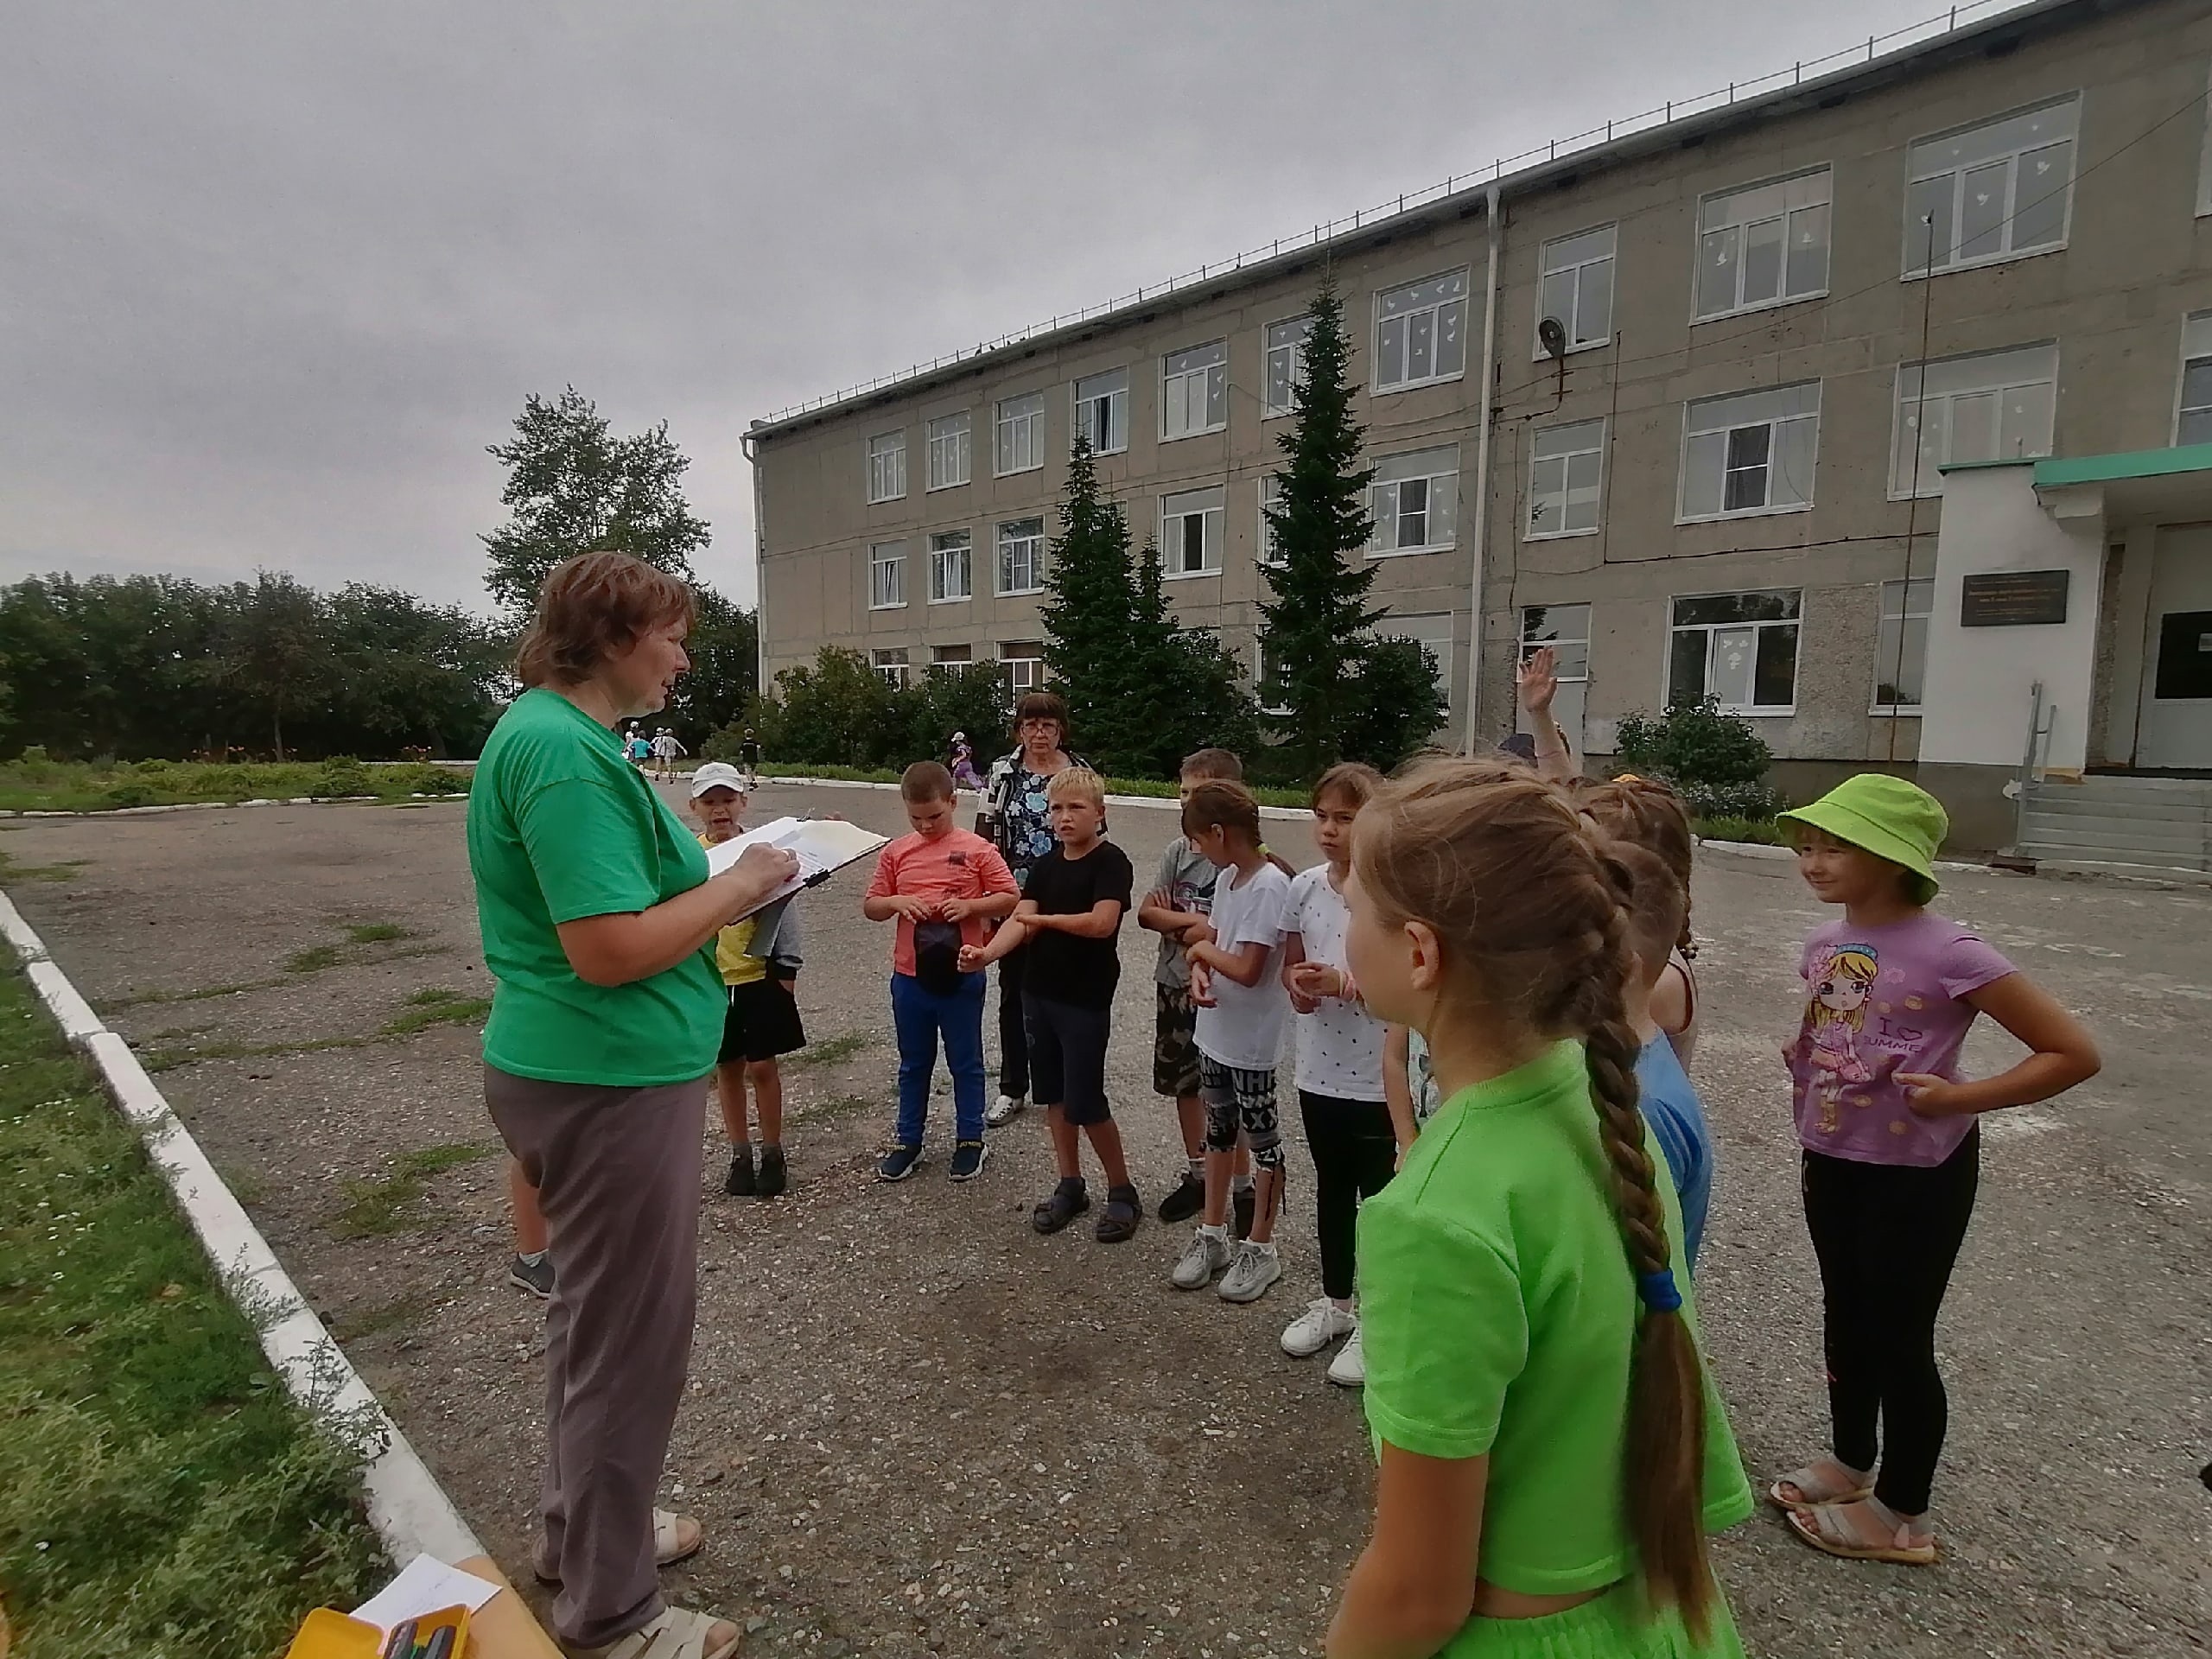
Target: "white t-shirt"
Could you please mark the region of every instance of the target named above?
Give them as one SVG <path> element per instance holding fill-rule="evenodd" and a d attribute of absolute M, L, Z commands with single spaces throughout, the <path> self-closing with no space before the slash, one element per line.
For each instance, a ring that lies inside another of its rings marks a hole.
<path fill-rule="evenodd" d="M 1382 1079 L 1384 1027 L 1356 1002 L 1323 997 L 1314 1013 L 1297 1014 L 1296 1087 L 1309 1093 L 1363 1102 L 1382 1102 L 1385 1097 Z M 1325 863 L 1304 871 L 1291 882 L 1282 925 L 1285 932 L 1300 935 L 1305 958 L 1343 969 L 1348 966 L 1344 943 L 1350 916 L 1344 898 L 1331 885 Z"/>
<path fill-rule="evenodd" d="M 1288 993 L 1281 982 L 1283 916 L 1291 886 L 1287 878 L 1271 864 L 1265 864 L 1239 886 L 1231 870 L 1224 870 L 1215 889 L 1211 919 L 1218 948 L 1234 954 L 1249 943 L 1267 945 L 1268 956 L 1257 984 L 1247 988 L 1217 970 L 1211 980 L 1217 1006 L 1197 1010 L 1196 1042 L 1201 1053 L 1224 1065 L 1249 1071 L 1272 1071 L 1280 1061 L 1289 1012 Z"/>

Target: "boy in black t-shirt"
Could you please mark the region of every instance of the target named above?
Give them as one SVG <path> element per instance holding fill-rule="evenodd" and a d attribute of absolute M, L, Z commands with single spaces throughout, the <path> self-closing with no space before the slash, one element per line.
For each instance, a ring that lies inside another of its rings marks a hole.
<path fill-rule="evenodd" d="M 1132 899 L 1134 873 L 1127 855 L 1103 837 L 1105 804 L 1102 780 L 1087 769 L 1070 768 L 1052 777 L 1047 793 L 1049 820 L 1058 845 L 1032 868 L 1020 905 L 988 944 L 963 949 L 958 966 L 970 973 L 1027 944 L 1023 1007 L 1034 1099 L 1046 1108 L 1059 1179 L 1055 1192 L 1034 1207 L 1032 1224 L 1039 1233 L 1056 1233 L 1090 1207 L 1080 1159 L 1080 1141 L 1086 1134 L 1108 1182 L 1107 1200 L 1095 1230 L 1101 1243 L 1121 1243 L 1134 1236 L 1143 1214 L 1105 1094 L 1104 1072 L 1112 1002 L 1119 979 L 1117 932 Z"/>

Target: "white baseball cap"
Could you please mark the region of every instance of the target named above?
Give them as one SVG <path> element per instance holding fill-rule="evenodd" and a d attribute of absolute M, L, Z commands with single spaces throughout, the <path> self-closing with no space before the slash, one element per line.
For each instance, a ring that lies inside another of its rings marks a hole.
<path fill-rule="evenodd" d="M 742 797 L 748 793 L 743 775 L 735 766 L 723 761 L 709 761 L 700 766 L 692 776 L 690 795 L 695 800 L 715 787 L 728 788 Z"/>

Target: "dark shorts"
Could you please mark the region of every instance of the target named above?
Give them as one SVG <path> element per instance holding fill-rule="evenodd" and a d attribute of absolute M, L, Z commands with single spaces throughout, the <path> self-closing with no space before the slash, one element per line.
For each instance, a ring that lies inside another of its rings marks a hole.
<path fill-rule="evenodd" d="M 770 1060 L 804 1048 L 806 1041 L 796 999 L 789 982 L 771 974 L 760 980 L 728 987 L 728 1003 L 718 1063 L 726 1065 Z"/>
<path fill-rule="evenodd" d="M 1022 1002 L 1029 1057 L 1032 1097 L 1042 1107 L 1060 1106 L 1067 1122 L 1080 1128 L 1109 1122 L 1111 1116 L 1105 1091 L 1104 1070 L 1110 1026 L 1110 1009 L 1083 1007 L 1026 993 Z"/>
<path fill-rule="evenodd" d="M 1157 1094 L 1180 1098 L 1196 1096 L 1200 1090 L 1199 1057 L 1195 1038 L 1196 1007 L 1186 988 L 1168 987 L 1156 982 L 1156 1027 L 1153 1084 Z"/>

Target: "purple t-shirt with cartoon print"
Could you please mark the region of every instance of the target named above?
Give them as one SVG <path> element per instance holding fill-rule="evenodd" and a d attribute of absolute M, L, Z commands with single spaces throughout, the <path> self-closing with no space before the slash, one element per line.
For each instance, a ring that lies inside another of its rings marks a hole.
<path fill-rule="evenodd" d="M 1912 1110 L 1896 1073 L 1929 1074 L 1956 1081 L 1959 1052 L 1977 1012 L 1963 997 L 2017 970 L 2003 955 L 1957 922 L 1925 911 L 1910 919 L 1866 929 L 1839 920 L 1817 929 L 1807 941 L 1800 968 L 1808 995 L 1800 1033 L 1791 1052 L 1796 1120 L 1802 1145 L 1811 1151 L 1855 1161 L 1929 1167 L 1942 1164 L 1956 1150 L 1977 1120 L 1971 1115 L 1923 1118 Z"/>

